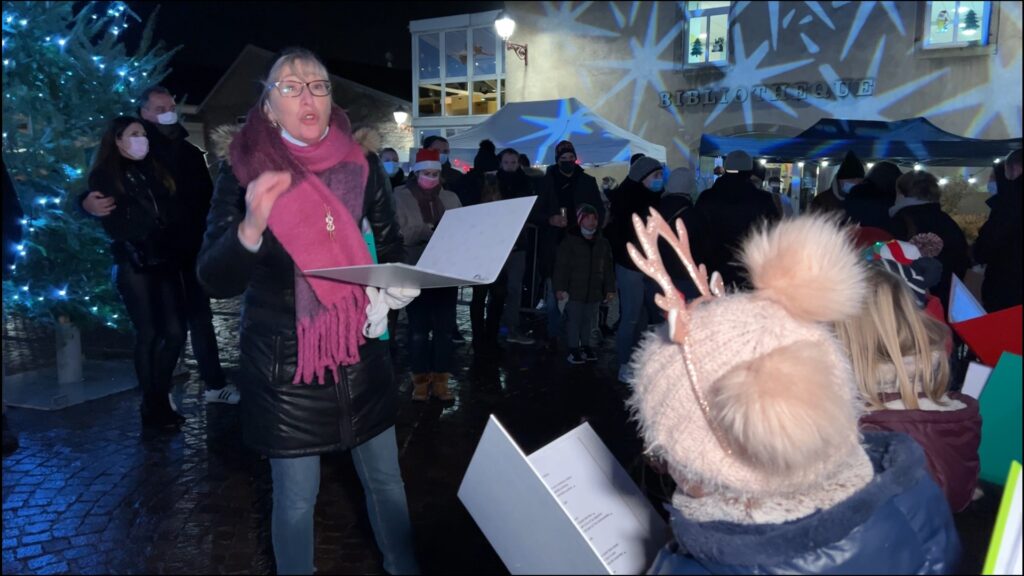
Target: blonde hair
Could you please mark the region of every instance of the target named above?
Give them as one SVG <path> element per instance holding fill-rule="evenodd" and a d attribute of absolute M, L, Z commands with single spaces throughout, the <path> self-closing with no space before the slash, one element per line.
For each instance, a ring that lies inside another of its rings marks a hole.
<path fill-rule="evenodd" d="M 330 78 L 326 68 L 319 58 L 312 52 L 304 48 L 295 48 L 285 49 L 271 67 L 266 77 L 262 82 L 263 88 L 260 100 L 261 110 L 269 104 L 269 97 L 274 87 L 274 83 L 278 81 L 280 76 L 285 69 L 289 68 L 293 71 L 298 72 L 298 68 L 303 65 L 311 69 L 325 80 Z"/>
<path fill-rule="evenodd" d="M 873 409 L 884 408 L 883 395 L 879 387 L 879 368 L 885 363 L 893 363 L 900 397 L 909 409 L 918 409 L 918 395 L 922 393 L 938 404 L 947 390 L 949 378 L 948 359 L 944 352 L 945 341 L 949 336 L 948 328 L 919 309 L 912 294 L 900 278 L 882 269 L 871 266 L 868 276 L 872 292 L 862 313 L 836 325 L 838 336 L 848 352 L 861 394 Z M 916 368 L 911 382 L 904 362 L 904 357 L 913 357 Z M 933 366 L 935 355 L 939 358 L 937 370 Z"/>

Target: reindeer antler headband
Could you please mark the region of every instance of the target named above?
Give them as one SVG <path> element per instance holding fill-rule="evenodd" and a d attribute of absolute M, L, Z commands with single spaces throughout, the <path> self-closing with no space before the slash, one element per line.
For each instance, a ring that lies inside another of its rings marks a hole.
<path fill-rule="evenodd" d="M 718 272 L 713 272 L 710 277 L 704 264 L 696 264 L 691 253 L 688 235 L 681 219 L 677 219 L 675 234 L 659 213 L 652 208 L 646 226 L 637 214 L 632 215 L 633 224 L 644 255 L 631 243 L 627 244 L 627 251 L 636 266 L 660 286 L 662 293 L 655 296 L 655 302 L 667 314 L 670 339 L 681 347 L 691 389 L 712 432 L 726 453 L 732 453 L 721 432 L 710 414 L 710 408 L 697 383 L 695 367 L 690 356 L 687 340 L 689 332 L 689 314 L 684 297 L 676 288 L 663 263 L 658 246 L 658 239 L 663 238 L 671 246 L 702 294 L 693 304 L 707 298 L 716 298 L 724 295 L 724 284 Z"/>

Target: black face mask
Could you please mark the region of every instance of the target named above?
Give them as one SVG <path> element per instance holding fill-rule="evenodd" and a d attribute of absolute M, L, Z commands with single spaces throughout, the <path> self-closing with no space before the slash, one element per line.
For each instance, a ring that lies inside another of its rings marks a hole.
<path fill-rule="evenodd" d="M 568 175 L 573 173 L 575 166 L 575 162 L 569 161 L 559 161 L 558 164 L 559 169 L 563 174 Z"/>

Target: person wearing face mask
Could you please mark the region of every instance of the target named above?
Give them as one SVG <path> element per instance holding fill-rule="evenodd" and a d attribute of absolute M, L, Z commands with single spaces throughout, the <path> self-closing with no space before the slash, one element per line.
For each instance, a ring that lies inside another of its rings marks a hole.
<path fill-rule="evenodd" d="M 241 399 L 235 384 L 228 384 L 220 360 L 209 297 L 200 285 L 195 273 L 196 263 L 205 230 L 213 189 L 213 184 L 203 151 L 187 140 L 189 134 L 179 121 L 174 97 L 167 88 L 158 85 L 146 88 L 139 97 L 139 113 L 154 155 L 161 163 L 169 169 L 184 210 L 183 217 L 179 232 L 181 237 L 182 271 L 188 327 L 192 348 L 202 379 L 206 385 L 205 398 L 208 402 L 217 402 L 235 405 Z M 110 199 L 101 199 L 93 193 L 86 193 L 81 200 L 82 209 L 94 216 L 102 216 L 110 207 Z"/>
<path fill-rule="evenodd" d="M 418 290 L 376 289 L 304 275 L 301 271 L 332 266 L 369 265 L 374 261 L 364 234 L 371 234 L 378 262 L 402 261 L 404 254 L 386 174 L 376 153 L 357 142 L 346 113 L 332 102 L 330 77 L 321 61 L 308 50 L 291 47 L 274 60 L 258 102 L 249 110 L 244 124 L 215 129 L 216 150 L 222 157 L 208 227 L 197 268 L 200 281 L 215 298 L 243 296 L 239 338 L 242 399 L 240 406 L 243 439 L 250 448 L 269 459 L 272 484 L 271 537 L 278 574 L 314 574 L 314 513 L 320 484 L 322 455 L 348 451 L 364 491 L 370 523 L 388 574 L 419 573 L 395 436 L 398 390 L 388 343 L 379 339 L 386 329 L 388 310 L 401 308 L 416 296 Z"/>
<path fill-rule="evenodd" d="M 574 365 L 598 361 L 594 346 L 593 335 L 598 317 L 600 304 L 609 302 L 614 296 L 615 282 L 610 244 L 602 235 L 598 225 L 597 209 L 589 204 L 582 204 L 576 212 L 576 225 L 570 228 L 558 249 L 553 281 L 558 299 L 565 307 L 569 353 L 567 361 Z"/>
<path fill-rule="evenodd" d="M 599 226 L 603 228 L 606 218 L 596 179 L 586 173 L 577 163 L 576 150 L 570 141 L 563 140 L 555 146 L 555 164 L 547 168 L 545 175 L 540 182 L 538 203 L 535 209 L 539 217 L 544 219 L 540 236 L 540 246 L 538 250 L 539 269 L 545 282 L 545 300 L 548 317 L 547 330 L 548 348 L 554 348 L 562 335 L 562 315 L 558 308 L 551 280 L 557 248 L 564 238 L 572 216 L 579 205 L 588 204 L 598 209 Z"/>
<path fill-rule="evenodd" d="M 653 158 L 642 156 L 631 165 L 626 179 L 610 194 L 611 216 L 607 231 L 615 264 L 615 273 L 620 305 L 620 319 L 616 340 L 616 349 L 619 366 L 619 380 L 628 383 L 630 376 L 628 366 L 634 347 L 647 323 L 648 316 L 645 304 L 646 289 L 643 275 L 632 261 L 627 250 L 628 243 L 639 245 L 632 220 L 634 214 L 646 221 L 651 209 L 660 210 L 661 197 L 664 190 L 664 178 L 662 164 Z"/>
<path fill-rule="evenodd" d="M 411 368 L 413 373 L 413 385 L 412 400 L 425 402 L 432 396 L 444 402 L 455 399 L 448 387 L 451 375 L 454 349 L 452 339 L 456 326 L 457 287 L 426 289 L 408 308 Z M 394 193 L 398 225 L 406 248 L 406 263 L 416 265 L 445 211 L 461 207 L 458 196 L 442 186 L 442 164 L 437 150 L 424 148 L 417 151 L 415 162 L 405 185 L 398 188 Z"/>
<path fill-rule="evenodd" d="M 976 262 L 986 265 L 982 291 L 983 305 L 987 311 L 992 312 L 1022 304 L 1022 239 L 1024 235 L 1022 231 L 1022 152 L 1018 149 L 1009 154 L 1003 162 L 994 166 L 993 171 L 996 175 L 996 181 L 988 184 L 997 184 L 997 192 L 987 200 L 990 210 L 989 217 L 980 230 L 973 248 L 973 254 Z"/>
<path fill-rule="evenodd" d="M 460 181 L 464 174 L 453 167 L 450 161 L 450 145 L 446 138 L 438 135 L 433 135 L 425 138 L 422 144 L 423 148 L 437 151 L 439 155 L 439 160 L 442 164 L 441 175 L 441 181 L 444 189 L 454 191 L 459 189 Z"/>
<path fill-rule="evenodd" d="M 844 201 L 853 188 L 862 182 L 865 176 L 864 165 L 851 149 L 846 154 L 835 175 L 830 189 L 821 192 L 811 201 L 811 210 L 825 212 L 842 211 Z"/>
<path fill-rule="evenodd" d="M 113 208 L 99 220 L 111 243 L 110 249 L 115 263 L 113 277 L 135 331 L 134 366 L 142 393 L 141 418 L 144 427 L 174 428 L 185 420 L 172 409 L 168 396 L 172 382 L 172 375 L 186 338 L 184 299 L 180 268 L 181 258 L 179 229 L 183 219 L 183 209 L 171 174 L 149 152 L 149 140 L 141 122 L 136 118 L 121 116 L 112 121 L 102 138 L 89 174 L 89 189 L 98 191 L 102 199 L 109 199 Z"/>
<path fill-rule="evenodd" d="M 391 184 L 392 191 L 396 189 L 405 182 L 405 174 L 400 165 L 398 154 L 396 150 L 389 147 L 381 150 L 380 156 L 384 169 L 388 176 Z"/>
<path fill-rule="evenodd" d="M 896 186 L 897 193 L 895 203 L 889 211 L 891 218 L 890 229 L 895 239 L 909 241 L 918 234 L 933 233 L 941 239 L 942 247 L 936 258 L 943 264 L 940 280 L 930 292 L 940 299 L 945 310 L 949 310 L 949 296 L 952 274 L 962 279 L 970 264 L 969 248 L 963 230 L 942 208 L 940 203 L 942 191 L 935 176 L 922 170 L 905 173 L 897 179 Z"/>

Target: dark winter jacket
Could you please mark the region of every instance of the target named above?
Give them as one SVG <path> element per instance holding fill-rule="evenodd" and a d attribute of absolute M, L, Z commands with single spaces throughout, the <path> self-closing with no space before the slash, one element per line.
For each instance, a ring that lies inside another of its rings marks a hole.
<path fill-rule="evenodd" d="M 748 281 L 741 266 L 736 261 L 736 252 L 744 238 L 761 222 L 778 220 L 780 216 L 769 193 L 759 189 L 752 183 L 747 173 L 726 173 L 715 181 L 712 187 L 701 194 L 695 206 L 693 224 L 699 230 L 689 230 L 695 260 L 706 265 L 709 273 L 719 271 L 726 285 L 748 286 Z"/>
<path fill-rule="evenodd" d="M 185 257 L 181 233 L 184 212 L 176 191 L 172 194 L 159 175 L 153 159 L 137 161 L 121 157 L 120 161 L 123 174 L 119 177 L 104 171 L 95 170 L 89 174 L 88 188 L 115 199 L 115 209 L 99 221 L 111 240 L 110 250 L 117 264 L 130 264 L 137 270 L 176 265 L 180 265 Z"/>
<path fill-rule="evenodd" d="M 700 291 L 671 246 L 664 239 L 659 239 L 659 252 L 666 269 L 676 288 L 689 300 L 700 297 Z M 699 228 L 692 223 L 695 215 L 692 209 L 694 205 L 688 195 L 681 194 L 666 194 L 661 197 L 660 204 L 660 213 L 674 232 L 676 228 L 676 220 L 682 220 L 684 226 L 687 230 L 688 238 L 695 235 L 690 231 Z"/>
<path fill-rule="evenodd" d="M 611 246 L 598 229 L 592 240 L 588 240 L 582 236 L 578 228 L 571 228 L 560 245 L 557 254 L 553 278 L 554 290 L 568 292 L 570 302 L 598 303 L 604 300 L 605 296 L 615 291 L 615 281 Z"/>
<path fill-rule="evenodd" d="M 394 175 L 389 177 L 389 179 L 392 191 L 396 189 L 405 183 L 406 176 L 403 170 L 399 168 Z"/>
<path fill-rule="evenodd" d="M 552 275 L 557 248 L 565 237 L 566 229 L 549 225 L 550 216 L 559 215 L 564 208 L 570 227 L 575 220 L 576 209 L 582 204 L 589 204 L 597 210 L 599 218 L 599 227 L 603 227 L 606 220 L 605 210 L 595 178 L 585 173 L 582 168 L 576 166 L 573 173 L 568 177 L 562 174 L 556 165 L 551 165 L 547 169 L 541 184 L 535 217 L 541 224 L 541 243 L 539 250 L 540 269 L 544 278 Z"/>
<path fill-rule="evenodd" d="M 864 180 L 860 183 L 853 187 L 843 202 L 844 210 L 851 221 L 865 227 L 873 227 L 885 230 L 890 226 L 889 208 L 894 205 L 896 194 L 896 181 L 902 173 L 897 165 L 886 161 L 875 163 L 867 173 Z"/>
<path fill-rule="evenodd" d="M 176 186 L 176 191 L 183 208 L 182 228 L 180 234 L 184 241 L 183 249 L 187 251 L 187 257 L 193 259 L 197 256 L 202 244 L 213 192 L 213 184 L 203 151 L 187 140 L 189 133 L 179 124 L 172 127 L 170 136 L 166 135 L 158 126 L 148 121 L 142 120 L 157 160 L 169 169 Z"/>
<path fill-rule="evenodd" d="M 956 222 L 942 210 L 937 201 L 925 204 L 905 207 L 895 214 L 890 225 L 894 237 L 899 240 L 908 240 L 915 235 L 923 233 L 933 233 L 940 237 L 943 242 L 943 247 L 937 258 L 943 265 L 942 277 L 938 284 L 930 291 L 942 301 L 944 309 L 949 310 L 949 295 L 952 274 L 955 274 L 962 279 L 970 264 L 970 259 L 967 242 L 964 233 Z"/>
<path fill-rule="evenodd" d="M 627 178 L 616 188 L 609 193 L 611 215 L 607 229 L 607 234 L 612 247 L 612 251 L 615 264 L 636 271 L 637 267 L 632 261 L 627 250 L 627 244 L 631 243 L 639 247 L 636 234 L 632 220 L 634 214 L 646 222 L 652 208 L 661 212 L 661 193 L 656 193 L 651 191 L 641 183 Z"/>
<path fill-rule="evenodd" d="M 340 368 L 337 382 L 328 370 L 325 384 L 293 385 L 297 349 L 294 283 L 295 263 L 269 228 L 264 232 L 262 245 L 257 253 L 250 253 L 239 240 L 236 232 L 245 212 L 244 191 L 227 162 L 221 163 L 206 233 L 198 264 L 198 279 L 213 298 L 226 298 L 244 294 L 240 332 L 241 402 L 243 437 L 248 446 L 269 457 L 298 457 L 348 449 L 367 441 L 394 424 L 397 408 L 397 391 L 388 344 L 372 338 L 359 348 L 360 363 Z M 395 219 L 394 206 L 386 173 L 374 152 L 366 153 L 369 169 L 362 214 L 354 215 L 357 225 L 365 216 L 372 229 L 380 262 L 403 261 L 403 244 Z"/>
<path fill-rule="evenodd" d="M 500 195 L 502 199 L 508 199 L 523 198 L 532 196 L 536 196 L 536 191 L 532 180 L 520 168 L 513 172 L 507 172 L 500 169 L 497 174 L 497 179 Z M 528 247 L 528 240 L 524 225 L 524 231 L 520 233 L 513 247 L 513 250 L 526 250 Z"/>
<path fill-rule="evenodd" d="M 22 228 L 20 221 L 24 215 L 12 180 L 4 163 L 3 168 L 3 236 L 4 244 L 3 269 L 5 278 L 9 270 L 9 266 L 13 263 L 14 251 L 9 247 L 20 242 L 22 237 Z"/>
<path fill-rule="evenodd" d="M 900 434 L 867 432 L 864 441 L 865 449 L 874 466 L 875 476 L 869 484 L 839 504 L 801 519 L 779 524 L 744 525 L 728 522 L 696 522 L 688 520 L 676 508 L 670 508 L 672 526 L 676 540 L 663 549 L 649 570 L 651 574 L 945 574 L 958 570 L 961 547 L 951 513 L 941 491 L 928 474 L 921 448 L 910 437 Z"/>
<path fill-rule="evenodd" d="M 1022 304 L 1022 236 L 1024 232 L 1022 225 L 1022 197 L 1021 178 L 1009 182 L 995 196 L 986 200 L 991 210 L 988 219 L 981 229 L 973 250 L 975 261 L 986 265 L 985 278 L 982 287 L 983 305 L 987 311 L 992 312 Z"/>
<path fill-rule="evenodd" d="M 464 175 L 464 173 L 456 169 L 448 161 L 442 165 L 441 176 L 442 186 L 448 190 L 455 190 L 459 188 L 461 179 Z"/>
<path fill-rule="evenodd" d="M 170 136 L 163 132 L 159 126 L 151 122 L 140 119 L 150 143 L 150 155 L 168 170 L 175 184 L 175 194 L 182 209 L 181 216 L 177 231 L 181 243 L 179 249 L 182 261 L 190 263 L 195 260 L 202 244 L 213 191 L 213 184 L 205 158 L 205 153 L 187 140 L 188 133 L 180 124 L 169 128 Z M 83 191 L 78 198 L 79 207 L 90 192 L 97 189 L 90 186 L 88 190 Z"/>

